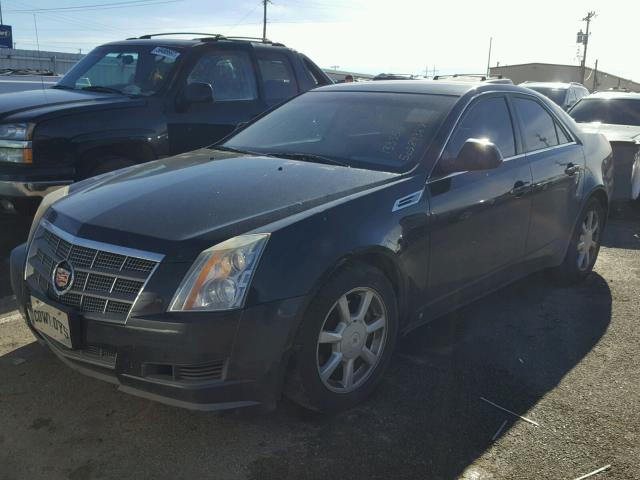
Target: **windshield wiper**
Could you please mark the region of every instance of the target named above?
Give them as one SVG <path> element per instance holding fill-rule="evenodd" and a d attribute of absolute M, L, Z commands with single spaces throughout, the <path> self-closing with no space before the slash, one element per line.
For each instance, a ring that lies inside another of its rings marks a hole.
<path fill-rule="evenodd" d="M 214 145 L 209 148 L 216 150 L 225 151 L 244 154 L 257 155 L 263 155 L 259 153 L 247 150 L 239 149 L 236 148 L 219 145 Z"/>
<path fill-rule="evenodd" d="M 341 166 L 346 167 L 350 166 L 335 159 L 319 155 L 306 153 L 284 152 L 271 152 L 262 154 L 271 157 L 278 157 L 288 159 L 333 165 Z"/>
<path fill-rule="evenodd" d="M 50 88 L 57 89 L 74 90 L 76 90 L 72 87 L 67 86 L 65 85 L 57 84 L 53 86 Z"/>
<path fill-rule="evenodd" d="M 112 93 L 123 94 L 123 92 L 117 89 L 111 87 L 101 86 L 97 86 L 90 86 L 82 87 L 81 90 L 86 91 L 100 92 L 107 93 Z"/>

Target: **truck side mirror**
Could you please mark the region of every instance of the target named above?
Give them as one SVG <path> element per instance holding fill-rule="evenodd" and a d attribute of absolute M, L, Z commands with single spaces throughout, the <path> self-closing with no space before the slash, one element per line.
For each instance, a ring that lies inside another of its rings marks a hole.
<path fill-rule="evenodd" d="M 211 85 L 206 83 L 195 82 L 187 84 L 187 85 L 184 91 L 183 96 L 184 103 L 188 104 L 199 103 L 212 103 L 214 100 L 213 89 Z"/>

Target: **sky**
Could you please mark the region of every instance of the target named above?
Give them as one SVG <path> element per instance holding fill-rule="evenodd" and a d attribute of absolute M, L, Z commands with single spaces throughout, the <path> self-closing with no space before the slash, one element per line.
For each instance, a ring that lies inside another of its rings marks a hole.
<path fill-rule="evenodd" d="M 491 66 L 535 62 L 577 64 L 580 47 L 576 42 L 576 33 L 585 26 L 581 19 L 592 9 L 598 14 L 592 21 L 587 63 L 591 67 L 598 58 L 600 70 L 640 82 L 640 67 L 637 26 L 640 15 L 640 0 L 522 0 L 500 1 L 496 0 L 431 2 L 426 0 L 273 0 L 268 6 L 267 37 L 307 54 L 320 66 L 373 74 L 383 72 L 423 74 L 428 67 L 430 73 L 482 73 L 486 70 L 490 37 L 493 38 Z M 12 25 L 17 48 L 35 49 L 38 39 L 41 49 L 65 52 L 86 52 L 99 44 L 147 33 L 189 31 L 242 36 L 262 36 L 262 0 L 55 0 L 0 0 L 5 24 Z M 34 20 L 34 9 L 38 33 L 36 40 Z"/>

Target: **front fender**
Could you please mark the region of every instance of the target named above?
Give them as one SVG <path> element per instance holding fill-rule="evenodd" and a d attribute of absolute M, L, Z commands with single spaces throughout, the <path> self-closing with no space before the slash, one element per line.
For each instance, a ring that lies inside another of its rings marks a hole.
<path fill-rule="evenodd" d="M 247 305 L 264 303 L 281 299 L 312 295 L 346 262 L 354 260 L 369 262 L 389 271 L 388 275 L 395 273 L 397 286 L 400 290 L 399 297 L 404 298 L 406 292 L 424 291 L 427 279 L 428 238 L 427 232 L 428 210 L 425 195 L 419 202 L 401 210 L 392 211 L 395 201 L 424 187 L 424 180 L 418 174 L 332 203 L 315 209 L 301 218 L 283 225 L 275 224 L 266 227 L 260 231 L 270 231 L 271 235 L 257 271 L 247 301 Z"/>

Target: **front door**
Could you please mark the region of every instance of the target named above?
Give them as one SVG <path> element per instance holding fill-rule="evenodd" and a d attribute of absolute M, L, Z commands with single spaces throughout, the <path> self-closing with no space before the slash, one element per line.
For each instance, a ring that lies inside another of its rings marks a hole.
<path fill-rule="evenodd" d="M 180 80 L 184 85 L 178 90 L 182 91 L 187 84 L 195 82 L 210 84 L 213 90 L 214 102 L 183 105 L 179 97 L 168 116 L 169 143 L 172 155 L 210 145 L 232 132 L 239 123 L 247 122 L 266 109 L 266 105 L 259 98 L 254 65 L 248 50 L 211 48 L 202 52 L 197 60 L 193 63 L 188 75 Z"/>
<path fill-rule="evenodd" d="M 467 287 L 477 285 L 485 289 L 491 288 L 492 274 L 515 262 L 523 256 L 530 213 L 530 199 L 527 193 L 532 179 L 530 168 L 524 155 L 519 154 L 519 144 L 516 140 L 511 113 L 504 95 L 484 95 L 469 107 L 453 133 L 428 185 L 431 219 L 431 242 L 429 276 L 429 304 L 446 298 L 455 301 Z M 465 171 L 439 176 L 439 170 L 455 170 L 455 159 L 463 144 L 468 138 L 488 139 L 498 147 L 505 160 L 497 169 L 479 171 Z M 465 302 L 461 296 L 457 301 Z"/>

